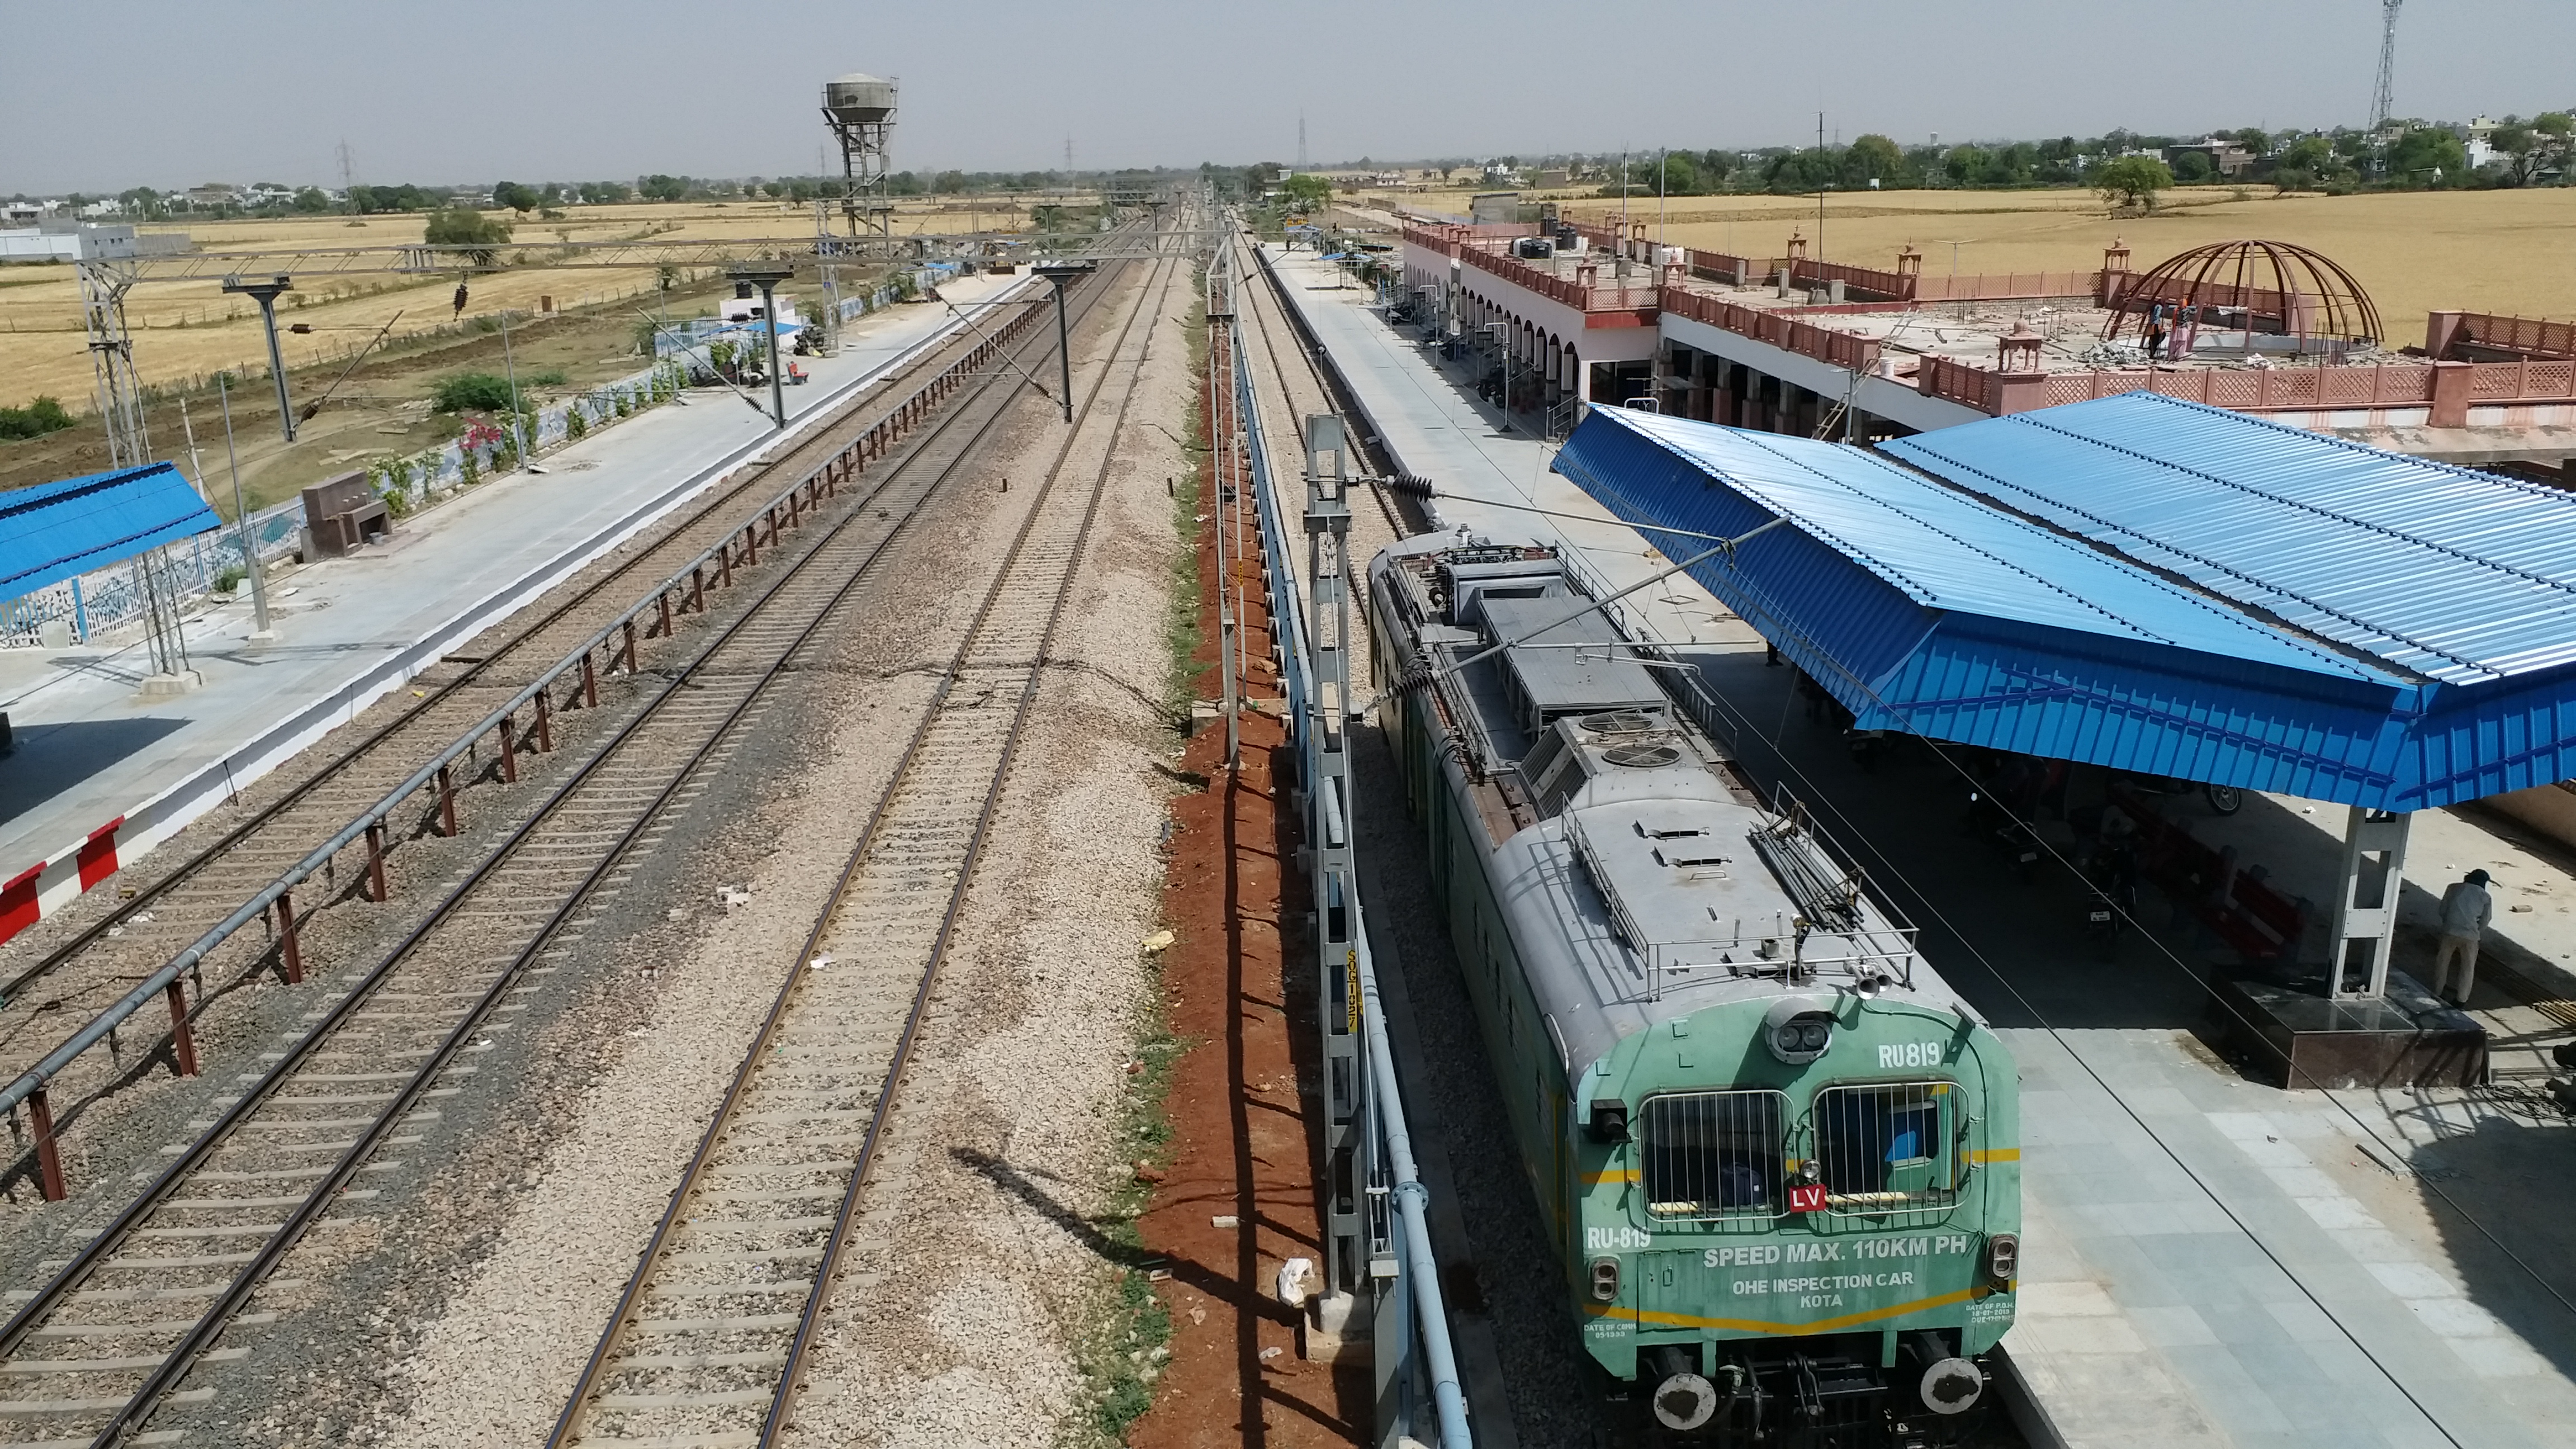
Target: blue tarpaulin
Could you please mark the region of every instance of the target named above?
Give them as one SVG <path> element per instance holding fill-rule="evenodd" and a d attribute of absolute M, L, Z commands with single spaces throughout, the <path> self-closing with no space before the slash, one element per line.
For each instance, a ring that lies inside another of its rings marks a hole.
<path fill-rule="evenodd" d="M 2576 628 L 2553 619 L 2551 567 L 2529 558 L 2483 563 L 2471 549 L 2480 506 L 2512 506 L 2521 528 L 2565 529 L 2557 570 L 2576 569 L 2576 500 L 2558 514 L 2511 482 L 2442 468 L 2447 496 L 2409 521 L 2394 517 L 2417 461 L 2202 408 L 2163 439 L 2149 426 L 2102 444 L 2065 441 L 2112 420 L 2097 412 L 2050 431 L 2051 416 L 2105 408 L 2101 401 L 1943 429 L 1878 451 L 1596 407 L 1558 455 L 1559 470 L 1677 559 L 1705 546 L 1671 529 L 1735 536 L 1777 516 L 1790 523 L 1691 573 L 1856 714 L 1859 725 L 2163 775 L 2405 811 L 2553 781 L 2576 772 L 2576 663 L 2563 662 Z M 2220 486 L 2189 499 L 2157 469 L 2206 482 L 2229 431 L 2272 468 L 2272 494 L 2241 497 Z M 2329 534 L 2289 531 L 2275 510 L 2316 525 L 2334 466 L 2378 472 L 2380 512 L 2355 511 Z M 2125 519 L 2130 533 L 2077 527 L 2069 499 Z M 2278 604 L 2292 589 L 2337 605 L 2318 620 Z M 2223 559 L 2235 592 L 2173 561 Z M 2019 452 L 2001 428 L 2044 441 Z"/>
<path fill-rule="evenodd" d="M 162 462 L 138 468 L 92 474 L 0 493 L 0 598 L 13 598 L 220 526 L 220 519 L 173 464 Z"/>

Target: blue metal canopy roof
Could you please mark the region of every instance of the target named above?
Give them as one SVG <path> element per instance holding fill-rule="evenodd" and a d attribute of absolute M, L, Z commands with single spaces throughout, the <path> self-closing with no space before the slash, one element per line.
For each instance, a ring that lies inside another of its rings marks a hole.
<path fill-rule="evenodd" d="M 0 599 L 14 597 L 220 526 L 220 520 L 175 466 L 165 462 L 132 469 L 92 474 L 0 493 Z"/>
<path fill-rule="evenodd" d="M 1860 725 L 2155 773 L 2394 809 L 2413 809 L 2561 778 L 2576 766 L 2576 668 L 2527 672 L 2509 689 L 2456 685 L 2400 659 L 2203 585 L 2186 571 L 2151 568 L 2038 517 L 2025 517 L 1864 449 L 1597 407 L 1562 448 L 1555 467 L 1677 559 L 1705 546 L 1670 529 L 1738 535 L 1776 515 L 1790 523 L 1691 573 L 1858 715 Z M 2033 473 L 2065 488 L 2077 463 L 2057 456 L 2035 465 L 1978 454 L 1996 465 L 1976 490 L 1994 496 Z M 2092 403 L 1977 423 L 1906 441 L 1968 451 L 1978 432 L 2103 406 Z M 2486 615 L 2454 586 L 2428 604 L 2465 624 Z M 2371 614 L 2382 633 L 2418 628 L 2399 600 Z M 2320 439 L 2368 460 L 2416 461 Z M 2130 475 L 2105 492 L 2150 490 L 2153 482 Z M 2194 409 L 2227 422 L 2285 432 L 2235 415 Z M 2225 543 L 2226 527 L 2212 524 L 2208 548 Z M 2145 451 L 2109 454 L 2130 467 Z"/>
<path fill-rule="evenodd" d="M 1887 451 L 1928 472 L 2320 636 L 2434 680 L 2473 684 L 2576 663 L 2576 494 L 2423 460 L 2150 393 L 2134 392 L 1891 441 Z"/>

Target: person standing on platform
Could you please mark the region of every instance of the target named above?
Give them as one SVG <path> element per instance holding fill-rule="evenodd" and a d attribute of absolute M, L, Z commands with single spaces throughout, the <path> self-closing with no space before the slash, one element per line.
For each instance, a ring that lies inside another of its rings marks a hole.
<path fill-rule="evenodd" d="M 2446 890 L 2441 907 L 2441 938 L 2434 969 L 2436 994 L 2465 1007 L 2470 1000 L 2483 933 L 2491 920 L 2492 904 L 2486 887 L 2490 877 L 2484 869 L 2474 869 Z M 2449 989 L 2453 962 L 2457 962 L 2460 982 L 2455 996 Z"/>

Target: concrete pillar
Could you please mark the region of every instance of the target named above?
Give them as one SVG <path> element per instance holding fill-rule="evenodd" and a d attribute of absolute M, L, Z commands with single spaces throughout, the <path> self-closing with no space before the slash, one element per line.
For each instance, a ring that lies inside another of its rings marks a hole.
<path fill-rule="evenodd" d="M 2462 326 L 2463 313 L 2458 311 L 2433 311 L 2428 313 L 2425 346 L 2427 356 L 2436 360 L 2443 360 L 2457 338 Z"/>
<path fill-rule="evenodd" d="M 2370 810 L 2357 805 L 2349 807 L 2341 876 L 2332 919 L 2328 988 L 2335 999 L 2377 999 L 2385 997 L 2390 955 L 2404 880 L 2404 863 L 2412 816 L 2405 813 Z"/>
<path fill-rule="evenodd" d="M 2460 428 L 2467 427 L 2474 375 L 2474 364 L 2465 362 L 2435 361 L 2433 388 L 2428 426 L 2439 428 Z"/>

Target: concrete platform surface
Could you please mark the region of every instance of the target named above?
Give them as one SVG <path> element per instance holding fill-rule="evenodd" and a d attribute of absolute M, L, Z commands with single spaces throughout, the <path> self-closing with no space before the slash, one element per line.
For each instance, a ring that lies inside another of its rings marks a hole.
<path fill-rule="evenodd" d="M 0 652 L 0 710 L 9 713 L 18 748 L 0 761 L 0 877 L 54 862 L 121 817 L 110 860 L 132 858 L 462 642 L 783 440 L 763 414 L 721 389 L 694 389 L 683 406 L 662 406 L 542 457 L 543 474 L 511 473 L 405 519 L 390 539 L 345 559 L 316 562 L 271 577 L 268 588 L 277 639 L 253 643 L 250 602 L 203 606 L 185 621 L 186 645 L 204 686 L 182 695 L 142 696 L 137 687 L 151 666 L 142 642 Z M 839 356 L 804 361 L 815 381 L 787 390 L 791 439 L 802 436 L 828 409 L 878 383 L 905 355 L 962 326 L 952 308 L 931 303 L 889 309 L 849 325 Z M 942 294 L 968 309 L 1030 279 L 978 276 L 945 283 Z M 82 873 L 46 869 L 47 910 L 82 889 Z"/>
<path fill-rule="evenodd" d="M 2566 1202 L 2576 1171 L 2576 1131 L 2532 1089 L 2549 1047 L 2576 1036 L 2576 979 L 2552 967 L 2576 959 L 2576 859 L 2468 809 L 2418 817 L 2398 967 L 2429 975 L 2426 911 L 2449 878 L 2483 863 L 2499 880 L 2491 957 L 2510 969 L 2482 977 L 2474 1007 L 2496 1040 L 2498 1084 L 2467 1091 L 2284 1092 L 2250 1079 L 2215 1050 L 2203 974 L 2218 960 L 2190 927 L 2147 908 L 2147 931 L 2106 949 L 2084 936 L 2085 897 L 2072 872 L 2053 867 L 2029 885 L 1957 833 L 1968 780 L 1941 754 L 1916 744 L 1865 771 L 1834 731 L 1806 723 L 1786 668 L 1765 668 L 1760 640 L 1696 587 L 1654 590 L 1649 617 L 1732 713 L 1753 773 L 1795 787 L 1879 887 L 1922 926 L 1925 956 L 1997 1025 L 2019 1060 L 2024 1090 L 2025 1276 L 2008 1349 L 2062 1442 L 2078 1446 L 2576 1445 L 2576 1221 Z M 1405 470 L 1492 503 L 1530 504 L 1602 520 L 1576 523 L 1463 502 L 1442 503 L 1443 519 L 1574 544 L 1618 585 L 1654 568 L 1634 535 L 1546 469 L 1547 444 L 1502 433 L 1469 388 L 1369 310 L 1366 291 L 1334 289 L 1329 265 L 1287 259 L 1290 291 Z M 2199 837 L 2268 864 L 2285 888 L 2321 895 L 2335 868 L 2341 808 L 2267 796 L 2230 820 L 2194 819 Z"/>

